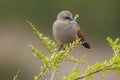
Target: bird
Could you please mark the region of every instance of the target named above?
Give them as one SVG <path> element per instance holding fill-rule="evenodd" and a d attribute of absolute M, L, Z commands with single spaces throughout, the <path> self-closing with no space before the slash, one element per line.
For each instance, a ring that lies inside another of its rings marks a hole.
<path fill-rule="evenodd" d="M 80 28 L 79 24 L 74 20 L 72 13 L 68 10 L 64 10 L 60 12 L 59 12 L 57 16 L 57 19 L 54 21 L 52 31 L 53 29 L 53 36 L 56 42 L 60 43 L 60 46 L 58 50 L 60 51 L 60 50 L 64 49 L 64 44 L 68 44 L 71 43 L 77 39 L 80 38 L 80 41 L 83 43 L 81 43 L 85 48 L 90 49 L 91 48 L 89 43 L 85 40 L 83 33 Z"/>

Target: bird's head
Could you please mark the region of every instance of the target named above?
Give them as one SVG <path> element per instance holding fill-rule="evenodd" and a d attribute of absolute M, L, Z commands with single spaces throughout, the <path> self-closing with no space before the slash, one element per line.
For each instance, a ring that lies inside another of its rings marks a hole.
<path fill-rule="evenodd" d="M 66 21 L 64 20 L 73 21 L 73 17 L 71 12 L 69 11 L 62 11 L 58 14 L 57 19 L 57 20 L 61 20 Z"/>

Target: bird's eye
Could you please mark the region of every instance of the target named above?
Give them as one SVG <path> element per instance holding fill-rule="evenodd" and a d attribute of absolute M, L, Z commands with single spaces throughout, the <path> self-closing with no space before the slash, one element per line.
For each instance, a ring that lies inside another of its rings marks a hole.
<path fill-rule="evenodd" d="M 69 17 L 65 17 L 65 19 L 69 19 Z"/>

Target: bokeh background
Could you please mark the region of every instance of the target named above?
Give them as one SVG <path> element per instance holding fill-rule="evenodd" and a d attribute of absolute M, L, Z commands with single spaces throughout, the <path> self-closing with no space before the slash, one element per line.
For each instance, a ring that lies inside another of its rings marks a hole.
<path fill-rule="evenodd" d="M 77 22 L 81 25 L 81 28 L 85 35 L 86 40 L 91 44 L 92 49 L 88 50 L 82 47 L 81 45 L 74 49 L 71 53 L 71 55 L 75 56 L 76 58 L 80 58 L 85 54 L 87 55 L 86 60 L 88 61 L 89 65 L 93 65 L 96 62 L 100 61 L 109 60 L 109 58 L 113 56 L 113 52 L 109 46 L 106 40 L 106 37 L 109 36 L 113 38 L 114 39 L 118 37 L 120 37 L 120 0 L 0 0 L 0 80 L 12 80 L 17 71 L 20 70 L 20 74 L 18 78 L 20 80 L 33 80 L 33 77 L 39 73 L 40 72 L 39 68 L 42 63 L 41 61 L 32 56 L 32 51 L 27 47 L 30 43 L 43 52 L 47 55 L 49 55 L 48 51 L 43 46 L 37 36 L 33 34 L 32 28 L 26 23 L 26 19 L 31 21 L 43 34 L 52 38 L 53 40 L 52 33 L 52 25 L 53 23 L 56 19 L 57 14 L 62 10 L 70 10 L 73 14 L 73 15 L 77 14 L 81 15 L 80 16 Z M 61 64 L 61 67 L 62 71 L 58 74 L 55 75 L 54 80 L 61 80 L 62 76 L 67 76 L 75 64 L 68 62 L 69 63 L 65 63 Z M 115 73 L 106 73 L 106 78 L 101 78 L 98 73 L 97 76 L 96 80 L 120 80 L 120 76 L 119 76 Z M 80 66 L 80 71 L 86 69 L 86 66 L 82 66 L 81 68 Z M 47 76 L 49 80 L 50 76 Z"/>

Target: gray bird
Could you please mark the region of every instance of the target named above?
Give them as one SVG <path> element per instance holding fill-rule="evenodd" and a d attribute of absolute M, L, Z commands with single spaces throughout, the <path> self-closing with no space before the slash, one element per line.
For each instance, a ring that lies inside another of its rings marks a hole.
<path fill-rule="evenodd" d="M 89 49 L 91 48 L 88 42 L 85 41 L 83 34 L 80 29 L 79 25 L 77 23 L 73 18 L 72 13 L 69 11 L 61 11 L 59 14 L 58 12 L 57 19 L 54 23 L 53 26 L 53 36 L 56 41 L 61 44 L 60 49 L 59 47 L 59 52 L 62 48 L 63 50 L 63 45 L 66 44 L 71 43 L 77 39 L 78 38 L 80 38 L 83 46 Z"/>

